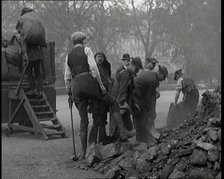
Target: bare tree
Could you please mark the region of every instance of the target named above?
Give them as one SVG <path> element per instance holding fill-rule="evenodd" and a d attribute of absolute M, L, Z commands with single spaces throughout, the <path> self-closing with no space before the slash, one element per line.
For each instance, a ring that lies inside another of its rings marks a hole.
<path fill-rule="evenodd" d="M 144 46 L 145 50 L 145 57 L 151 57 L 153 53 L 156 47 L 156 46 L 159 42 L 160 41 L 158 37 L 161 36 L 164 31 L 164 29 L 161 22 L 160 21 L 168 12 L 169 14 L 169 9 L 161 5 L 161 3 L 158 3 L 154 0 L 145 0 L 143 4 L 141 5 L 139 9 L 137 9 L 135 5 L 134 0 L 131 0 L 132 7 L 133 11 L 134 23 L 134 30 L 135 34 L 141 41 Z"/>
<path fill-rule="evenodd" d="M 124 11 L 123 13 L 122 6 L 116 1 L 114 1 L 109 4 L 107 2 L 103 1 L 98 1 L 96 5 L 95 5 L 93 9 L 93 13 L 90 19 L 89 20 L 90 27 L 89 28 L 89 38 L 91 39 L 92 43 L 92 47 L 93 47 L 95 51 L 102 51 L 106 53 L 110 51 L 110 49 L 116 45 L 117 39 L 118 38 L 122 35 L 124 31 L 122 27 L 122 21 L 121 23 L 122 17 L 126 16 Z"/>

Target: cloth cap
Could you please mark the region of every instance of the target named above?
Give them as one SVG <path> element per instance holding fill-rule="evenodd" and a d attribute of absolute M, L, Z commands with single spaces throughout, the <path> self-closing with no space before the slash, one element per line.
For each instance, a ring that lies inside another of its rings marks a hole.
<path fill-rule="evenodd" d="M 160 66 L 159 64 L 159 72 L 162 72 L 165 76 L 166 77 L 168 78 L 168 71 L 166 67 L 164 66 Z"/>
<path fill-rule="evenodd" d="M 131 59 L 131 63 L 139 69 L 142 69 L 143 67 L 141 59 L 138 57 L 133 58 Z"/>
<path fill-rule="evenodd" d="M 98 52 L 94 55 L 94 59 L 95 58 L 99 55 L 103 56 L 105 60 L 106 58 L 106 57 L 104 53 L 102 52 Z"/>
<path fill-rule="evenodd" d="M 124 61 L 125 60 L 130 61 L 130 56 L 127 52 L 126 54 L 123 54 L 123 58 L 120 60 Z"/>
<path fill-rule="evenodd" d="M 174 80 L 178 79 L 177 78 L 177 75 L 182 75 L 182 69 L 178 69 L 180 70 L 175 71 L 174 76 Z"/>
<path fill-rule="evenodd" d="M 85 38 L 86 40 L 86 35 L 82 32 L 74 32 L 71 37 L 71 38 L 73 42 L 73 44 L 76 44 L 78 42 L 82 42 Z"/>
<path fill-rule="evenodd" d="M 156 58 L 152 57 L 148 58 L 146 58 L 147 61 L 153 63 L 158 63 L 158 60 Z"/>
<path fill-rule="evenodd" d="M 26 7 L 22 9 L 21 16 L 27 13 L 34 11 L 34 9 L 28 8 Z"/>

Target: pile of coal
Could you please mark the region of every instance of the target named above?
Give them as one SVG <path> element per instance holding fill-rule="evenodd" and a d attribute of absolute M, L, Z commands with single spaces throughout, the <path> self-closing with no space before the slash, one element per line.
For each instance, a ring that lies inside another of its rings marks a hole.
<path fill-rule="evenodd" d="M 103 146 L 98 144 L 90 147 L 87 153 L 87 163 L 89 167 L 104 174 L 106 178 L 150 178 L 154 179 L 177 178 L 203 178 L 205 179 L 212 178 L 216 179 L 221 177 L 221 97 L 221 88 L 219 87 L 212 91 L 207 91 L 202 94 L 203 97 L 200 105 L 192 115 L 182 123 L 180 127 L 173 129 L 163 128 L 165 129 L 160 130 L 160 138 L 148 144 L 144 143 L 136 144 L 128 142 L 122 143 L 117 142 Z"/>

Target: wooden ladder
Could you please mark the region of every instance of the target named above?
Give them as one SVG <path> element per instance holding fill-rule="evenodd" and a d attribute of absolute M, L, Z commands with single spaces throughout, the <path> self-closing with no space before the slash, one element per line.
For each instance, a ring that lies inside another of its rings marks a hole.
<path fill-rule="evenodd" d="M 66 137 L 65 129 L 60 122 L 50 105 L 44 92 L 40 95 L 38 95 L 31 93 L 27 90 L 23 89 L 20 89 L 18 96 L 15 89 L 11 89 L 9 92 L 9 102 L 9 113 L 10 119 L 8 123 L 8 130 L 9 135 L 13 133 L 13 129 L 16 129 L 21 131 L 25 131 L 36 134 L 41 134 L 44 140 L 48 140 L 50 136 L 57 135 L 61 136 L 62 137 Z M 17 114 L 19 114 L 20 110 L 22 106 L 23 106 L 28 116 L 28 120 L 21 121 L 16 119 Z M 14 100 L 18 100 L 19 98 L 19 103 L 13 113 L 11 112 L 12 106 L 12 101 Z"/>

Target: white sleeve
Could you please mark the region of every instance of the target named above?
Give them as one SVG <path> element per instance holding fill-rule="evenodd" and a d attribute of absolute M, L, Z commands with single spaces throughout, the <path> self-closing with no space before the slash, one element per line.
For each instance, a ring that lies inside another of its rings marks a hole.
<path fill-rule="evenodd" d="M 95 78 L 97 77 L 98 74 L 99 76 L 99 71 L 96 63 L 94 57 L 93 53 L 91 49 L 87 47 L 85 47 L 85 53 L 87 57 L 87 59 L 89 66 L 91 75 Z"/>
<path fill-rule="evenodd" d="M 102 82 L 100 74 L 96 63 L 94 57 L 93 53 L 91 49 L 87 47 L 85 47 L 85 50 L 84 50 L 87 57 L 87 59 L 89 66 L 90 72 L 93 77 L 96 78 L 102 90 L 102 86 L 103 87 L 105 88 Z"/>
<path fill-rule="evenodd" d="M 179 78 L 177 82 L 176 89 L 177 90 L 181 90 L 182 88 L 182 80 L 184 79 L 180 78 Z"/>
<path fill-rule="evenodd" d="M 64 79 L 66 87 L 69 88 L 70 86 L 71 85 L 67 83 L 70 83 L 71 79 L 71 71 L 68 65 L 68 56 L 67 54 L 65 61 L 64 67 L 65 67 Z"/>

